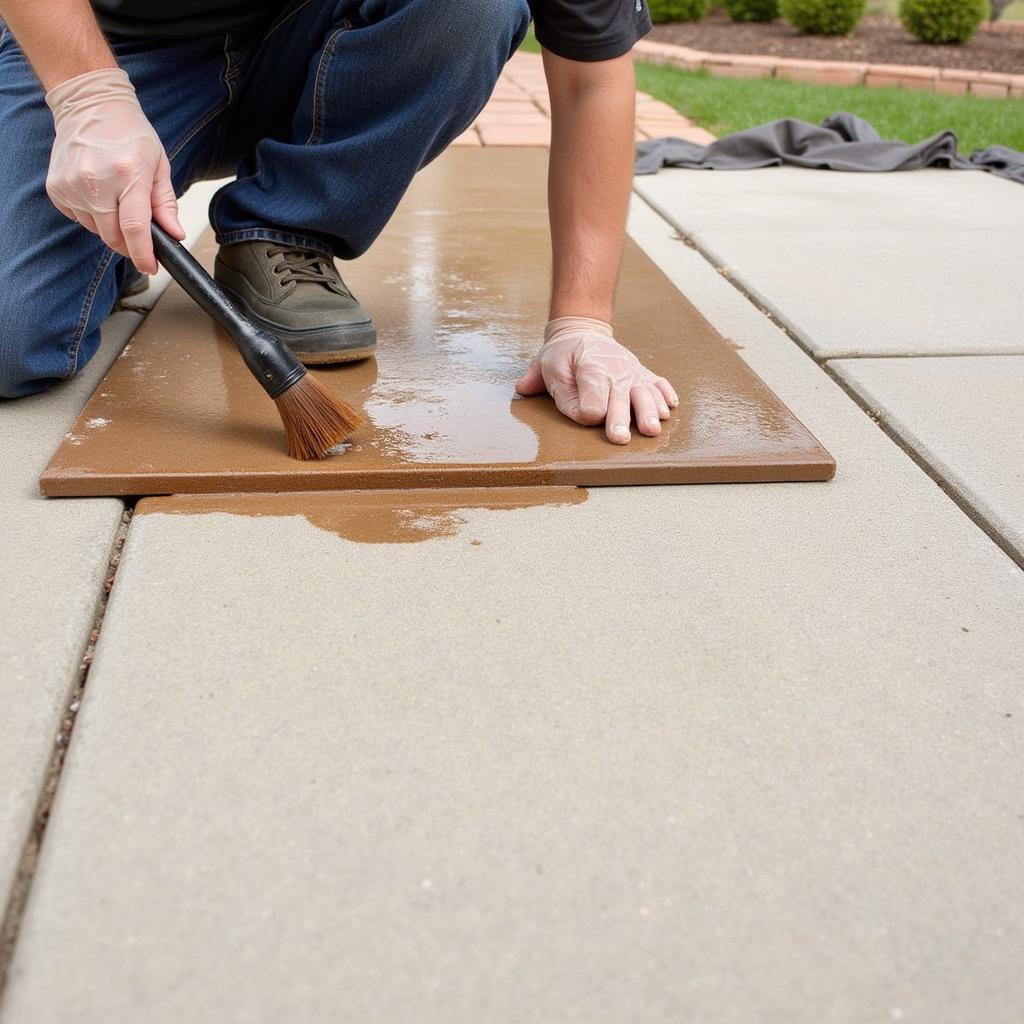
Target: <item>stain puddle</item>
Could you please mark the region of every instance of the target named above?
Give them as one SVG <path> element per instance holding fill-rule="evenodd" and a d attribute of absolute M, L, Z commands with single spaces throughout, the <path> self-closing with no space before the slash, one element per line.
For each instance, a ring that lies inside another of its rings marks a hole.
<path fill-rule="evenodd" d="M 510 510 L 546 506 L 556 507 L 580 504 L 587 499 L 587 489 L 573 486 L 466 488 L 427 490 L 389 490 L 298 492 L 263 494 L 185 495 L 144 499 L 137 507 L 136 516 L 152 514 L 199 515 L 217 512 L 259 518 L 302 517 L 315 527 L 350 541 L 375 544 L 418 543 L 441 537 L 457 536 L 468 521 L 468 513 L 477 509 Z M 469 540 L 473 547 L 482 543 L 476 538 Z"/>

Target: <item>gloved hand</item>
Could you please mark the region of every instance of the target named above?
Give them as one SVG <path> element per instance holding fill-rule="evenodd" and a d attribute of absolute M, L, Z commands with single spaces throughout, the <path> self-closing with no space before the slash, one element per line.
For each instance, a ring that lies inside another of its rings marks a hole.
<path fill-rule="evenodd" d="M 155 273 L 157 269 L 150 233 L 150 223 L 153 218 L 176 239 L 186 237 L 177 217 L 177 206 L 168 161 L 162 143 L 143 112 L 127 74 L 119 68 L 105 68 L 74 77 L 48 91 L 45 98 L 53 115 L 56 132 L 46 183 L 47 193 L 59 211 L 100 236 L 112 250 L 131 258 L 141 273 Z"/>
<path fill-rule="evenodd" d="M 580 317 L 562 317 L 550 321 L 545 330 L 545 341 L 536 358 L 516 384 L 516 390 L 523 395 L 539 394 L 547 390 L 562 413 L 580 424 L 593 425 L 604 421 L 606 434 L 612 443 L 627 444 L 631 438 L 629 427 L 631 406 L 640 432 L 651 437 L 661 433 L 661 421 L 670 418 L 670 408 L 678 407 L 678 396 L 669 382 L 646 369 L 633 354 L 614 339 L 611 327 L 603 321 Z"/>

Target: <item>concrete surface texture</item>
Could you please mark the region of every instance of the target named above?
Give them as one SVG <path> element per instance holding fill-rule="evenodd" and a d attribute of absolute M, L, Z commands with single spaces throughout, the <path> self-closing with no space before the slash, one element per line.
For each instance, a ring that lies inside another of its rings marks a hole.
<path fill-rule="evenodd" d="M 722 333 L 836 455 L 841 470 L 833 483 L 593 489 L 582 505 L 467 511 L 457 533 L 410 545 L 354 543 L 293 516 L 146 514 L 132 524 L 22 928 L 1 1018 L 3 1024 L 58 1021 L 511 1021 L 1018 1021 L 1024 1004 L 1020 803 L 1024 576 L 834 382 L 647 207 L 636 205 L 631 232 Z"/>
<path fill-rule="evenodd" d="M 61 719 L 95 616 L 114 538 L 121 520 L 122 502 L 106 499 L 54 504 L 40 497 L 36 482 L 39 466 L 47 459 L 139 318 L 122 312 L 107 322 L 102 348 L 80 378 L 50 395 L 0 404 L 0 473 L 5 484 L 0 491 L 0 564 L 3 568 L 4 622 L 0 634 L 0 829 L 0 893 L 9 892 L 21 852 L 32 823 L 45 774 L 59 734 Z"/>
<path fill-rule="evenodd" d="M 106 321 L 100 350 L 78 378 L 43 395 L 21 401 L 0 403 L 0 473 L 5 484 L 0 493 L 0 564 L 3 568 L 4 624 L 0 634 L 0 818 L 0 893 L 9 893 L 61 729 L 63 716 L 93 624 L 123 507 L 120 501 L 96 500 L 61 503 L 46 502 L 38 492 L 37 480 L 40 470 L 74 422 L 90 394 L 167 282 L 162 273 L 144 294 L 131 300 L 132 311 L 121 311 Z M 204 222 L 209 187 L 197 189 L 183 216 L 183 225 L 193 239 Z"/>
<path fill-rule="evenodd" d="M 743 171 L 716 172 L 669 169 L 637 180 L 637 191 L 704 250 L 818 357 L 1024 353 L 1024 299 L 1007 284 L 1008 268 L 1021 266 L 1020 240 L 1024 233 L 1024 192 L 1017 184 L 981 172 L 934 169 L 907 173 L 859 174 L 786 167 Z"/>
<path fill-rule="evenodd" d="M 710 215 L 716 237 L 736 221 L 813 206 L 819 219 L 852 194 L 868 222 L 883 208 L 913 240 L 941 217 L 963 252 L 975 257 L 998 223 L 972 175 L 925 171 L 862 184 L 859 176 L 809 172 L 779 196 L 780 171 L 746 176 L 681 172 L 654 179 L 674 225 L 635 202 L 632 236 L 840 462 L 833 483 L 592 489 L 584 502 L 518 503 L 449 495 L 442 510 L 394 506 L 444 521 L 419 543 L 382 543 L 289 496 L 144 501 L 131 525 L 25 910 L 10 896 L 6 925 L 18 940 L 0 1007 L 1 1024 L 64 1022 L 494 1021 L 927 1022 L 1015 1024 L 1024 1017 L 1021 806 L 1024 578 L 1017 564 L 944 493 L 958 483 L 971 514 L 1006 510 L 994 489 L 1007 463 L 991 457 L 984 488 L 974 468 L 986 441 L 945 442 L 950 424 L 923 413 L 932 359 L 908 360 L 898 398 L 872 364 L 832 366 L 879 408 L 897 442 L 699 253 L 678 241 L 675 229 Z M 0 407 L 10 491 L 3 504 L 5 627 L 0 665 L 0 884 L 6 894 L 100 593 L 119 502 L 39 500 L 31 484 L 96 376 L 30 404 Z M 871 252 L 853 247 L 837 281 L 860 275 L 859 309 L 880 308 L 870 343 L 912 329 L 917 299 L 896 315 L 888 279 L 863 277 Z M 843 336 L 851 303 L 821 303 L 807 322 L 805 292 L 785 294 L 815 333 L 801 341 L 815 353 Z M 953 405 L 965 433 L 1007 427 L 993 382 L 986 417 Z M 743 266 L 765 266 L 780 233 L 745 234 Z M 1005 285 L 983 314 L 1011 327 L 1018 295 Z M 946 205 L 919 205 L 938 174 L 961 184 Z M 112 358 L 130 329 L 125 318 L 110 323 L 102 359 Z M 934 300 L 960 324 L 950 269 Z M 985 363 L 972 357 L 957 379 L 976 381 Z M 183 208 L 201 215 L 205 194 L 192 192 Z M 959 276 L 961 304 L 978 304 Z M 1002 222 L 1017 216 L 1008 191 Z"/>
<path fill-rule="evenodd" d="M 540 148 L 504 149 L 452 149 L 418 176 L 393 220 L 368 254 L 345 268 L 345 279 L 375 319 L 380 341 L 376 358 L 316 372 L 319 381 L 357 409 L 366 421 L 342 451 L 319 461 L 301 462 L 288 457 L 278 413 L 249 373 L 231 342 L 179 288 L 172 286 L 107 376 L 40 479 L 45 493 L 59 496 L 402 487 L 573 484 L 581 485 L 827 479 L 835 472 L 832 458 L 641 251 L 630 242 L 624 253 L 615 316 L 618 329 L 646 367 L 677 382 L 680 406 L 655 438 L 635 434 L 630 445 L 609 445 L 602 429 L 578 426 L 558 412 L 550 397 L 517 399 L 514 385 L 536 352 L 546 318 L 551 278 L 546 204 L 547 152 Z M 215 249 L 211 238 L 201 247 L 208 266 Z"/>
<path fill-rule="evenodd" d="M 946 488 L 960 497 L 996 535 L 1024 561 L 1024 356 L 999 357 L 841 360 L 829 365 L 862 398 L 866 406 L 935 472 Z"/>

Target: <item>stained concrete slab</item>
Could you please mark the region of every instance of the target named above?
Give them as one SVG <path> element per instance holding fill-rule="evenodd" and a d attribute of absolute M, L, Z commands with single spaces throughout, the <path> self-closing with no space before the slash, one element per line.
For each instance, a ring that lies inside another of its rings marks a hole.
<path fill-rule="evenodd" d="M 818 357 L 877 355 L 1024 353 L 1024 300 L 1007 278 L 1008 268 L 1021 266 L 1020 239 L 1024 233 L 1024 191 L 1013 183 L 979 172 L 932 170 L 881 174 L 842 173 L 786 167 L 732 172 L 669 170 L 636 179 L 636 191 L 692 238 L 783 323 Z"/>
<path fill-rule="evenodd" d="M 170 289 L 114 367 L 41 478 L 47 495 L 140 494 L 413 487 L 584 485 L 726 481 L 827 480 L 835 473 L 835 461 L 632 242 L 625 251 L 616 312 L 617 333 L 649 368 L 675 382 L 681 407 L 655 439 L 636 435 L 628 446 L 611 445 L 599 427 L 581 427 L 560 414 L 549 397 L 516 398 L 514 385 L 541 343 L 550 287 L 545 150 L 458 149 L 448 151 L 417 178 L 394 220 L 368 254 L 344 269 L 346 280 L 375 318 L 380 336 L 378 358 L 318 372 L 318 378 L 362 411 L 367 421 L 343 452 L 314 463 L 289 459 L 277 410 L 245 368 L 233 345 L 179 289 Z M 203 253 L 212 262 L 212 242 Z"/>
<path fill-rule="evenodd" d="M 569 507 L 469 511 L 457 533 L 406 546 L 347 541 L 294 516 L 146 514 L 132 525 L 13 965 L 2 1024 L 75 1022 L 396 1021 L 838 1021 L 1017 1022 L 1024 1013 L 1021 808 L 1024 575 L 829 378 L 647 209 L 636 209 L 631 229 L 716 326 L 837 455 L 843 470 L 831 486 L 602 488 Z"/>
<path fill-rule="evenodd" d="M 0 404 L 0 473 L 5 484 L 0 492 L 0 558 L 5 625 L 0 632 L 0 823 L 0 906 L 4 905 L 27 837 L 69 696 L 93 623 L 123 505 L 115 500 L 46 501 L 38 494 L 37 475 L 79 414 L 87 398 L 142 319 L 138 313 L 118 312 L 104 324 L 102 347 L 80 376 L 44 395 Z M 184 225 L 194 238 L 205 217 L 205 194 L 198 188 L 181 203 Z M 156 298 L 165 282 L 157 279 L 137 302 L 142 312 Z"/>
<path fill-rule="evenodd" d="M 180 495 L 145 499 L 136 504 L 135 515 L 195 515 L 219 512 L 274 521 L 282 517 L 298 517 L 320 529 L 345 539 L 378 544 L 421 543 L 436 537 L 457 535 L 468 521 L 463 513 L 470 509 L 517 509 L 541 506 L 554 507 L 586 501 L 587 489 L 567 486 L 548 487 L 491 487 L 440 489 L 285 492 L 270 494 Z"/>
<path fill-rule="evenodd" d="M 1024 356 L 992 357 L 839 360 L 829 364 L 879 418 L 944 481 L 944 486 L 971 507 L 987 526 L 1024 560 Z"/>

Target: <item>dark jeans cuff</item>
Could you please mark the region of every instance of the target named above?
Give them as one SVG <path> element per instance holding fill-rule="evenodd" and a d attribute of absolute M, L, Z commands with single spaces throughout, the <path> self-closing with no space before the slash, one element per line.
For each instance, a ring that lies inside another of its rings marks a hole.
<path fill-rule="evenodd" d="M 225 245 L 248 241 L 270 241 L 289 246 L 293 246 L 313 250 L 333 259 L 334 254 L 330 246 L 321 240 L 313 237 L 297 234 L 278 231 L 270 228 L 247 228 L 226 232 L 217 231 L 216 236 L 219 245 Z"/>

